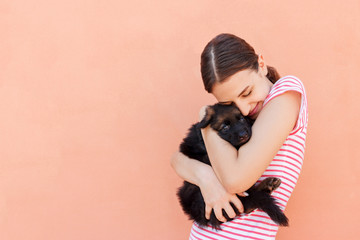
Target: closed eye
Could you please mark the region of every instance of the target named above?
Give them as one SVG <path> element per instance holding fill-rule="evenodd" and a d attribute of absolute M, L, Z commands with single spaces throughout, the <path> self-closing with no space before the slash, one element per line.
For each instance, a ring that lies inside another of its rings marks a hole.
<path fill-rule="evenodd" d="M 249 96 L 252 92 L 252 90 L 251 90 L 245 95 L 241 95 L 244 97 L 245 97 Z"/>

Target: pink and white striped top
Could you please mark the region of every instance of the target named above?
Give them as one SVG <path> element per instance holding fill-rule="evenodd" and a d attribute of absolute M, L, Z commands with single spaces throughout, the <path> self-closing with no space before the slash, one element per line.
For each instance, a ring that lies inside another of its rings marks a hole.
<path fill-rule="evenodd" d="M 256 183 L 260 182 L 265 178 L 270 177 L 276 177 L 282 180 L 280 187 L 271 194 L 276 200 L 280 208 L 284 211 L 289 199 L 298 179 L 302 166 L 304 157 L 305 145 L 308 117 L 308 112 L 306 95 L 304 87 L 301 81 L 297 78 L 293 76 L 285 76 L 277 81 L 272 87 L 270 92 L 264 102 L 264 106 L 272 99 L 287 91 L 295 91 L 301 93 L 301 107 L 296 125 L 266 170 Z M 248 214 L 242 214 L 231 221 L 221 224 L 222 231 L 217 231 L 209 227 L 201 228 L 198 224 L 194 223 L 191 230 L 189 240 L 203 240 L 207 239 L 218 240 L 259 239 L 275 239 L 279 227 L 272 221 L 266 213 L 257 209 Z"/>

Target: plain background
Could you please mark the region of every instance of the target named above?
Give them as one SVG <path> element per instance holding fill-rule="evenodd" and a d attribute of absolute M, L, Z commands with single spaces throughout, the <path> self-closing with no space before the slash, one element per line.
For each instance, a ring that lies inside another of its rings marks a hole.
<path fill-rule="evenodd" d="M 290 228 L 280 228 L 277 239 L 358 239 L 360 232 L 359 180 L 360 163 L 359 130 L 360 110 L 359 106 L 360 32 L 360 4 L 358 0 L 306 1 L 241 1 L 227 0 L 171 1 L 65 0 L 61 1 L 37 0 L 0 0 L 0 239 L 6 240 L 115 239 L 180 240 L 188 238 L 191 224 L 180 209 L 175 193 L 182 181 L 170 167 L 169 161 L 190 125 L 196 121 L 201 106 L 214 103 L 215 99 L 203 89 L 200 73 L 200 55 L 207 42 L 220 33 L 228 32 L 242 37 L 263 55 L 268 64 L 277 68 L 282 76 L 290 74 L 299 77 L 306 86 L 310 113 L 306 154 L 302 173 L 285 212 L 290 219 Z"/>

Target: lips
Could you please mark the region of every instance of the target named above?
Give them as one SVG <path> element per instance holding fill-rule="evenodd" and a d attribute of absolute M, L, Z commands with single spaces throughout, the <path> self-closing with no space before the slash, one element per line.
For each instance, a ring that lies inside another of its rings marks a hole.
<path fill-rule="evenodd" d="M 259 103 L 257 103 L 257 104 L 254 108 L 248 115 L 251 117 L 251 116 L 255 115 L 259 107 Z"/>

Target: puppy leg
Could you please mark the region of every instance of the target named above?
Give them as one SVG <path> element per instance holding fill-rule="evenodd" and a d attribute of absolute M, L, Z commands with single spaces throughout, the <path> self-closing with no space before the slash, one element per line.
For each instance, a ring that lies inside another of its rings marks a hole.
<path fill-rule="evenodd" d="M 265 179 L 260 183 L 256 186 L 256 190 L 258 191 L 262 191 L 266 192 L 270 194 L 279 187 L 281 183 L 281 179 L 274 177 L 269 177 Z"/>

